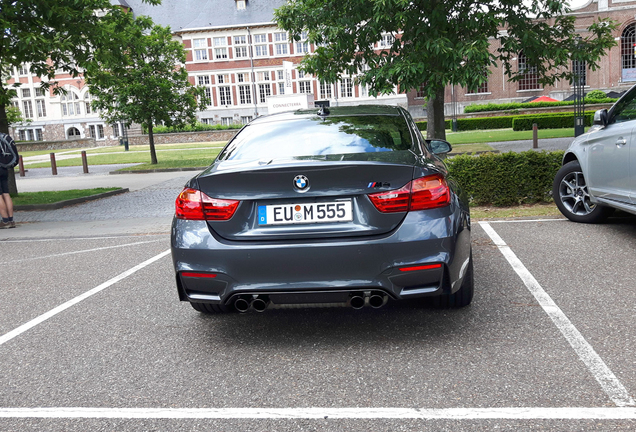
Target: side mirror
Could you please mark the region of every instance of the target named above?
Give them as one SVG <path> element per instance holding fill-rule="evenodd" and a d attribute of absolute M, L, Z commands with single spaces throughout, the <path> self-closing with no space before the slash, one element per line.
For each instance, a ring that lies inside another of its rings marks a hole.
<path fill-rule="evenodd" d="M 441 155 L 451 152 L 452 148 L 451 144 L 444 140 L 435 139 L 431 140 L 426 140 L 432 152 L 437 155 Z"/>
<path fill-rule="evenodd" d="M 596 111 L 594 115 L 593 122 L 594 125 L 599 125 L 603 127 L 607 126 L 608 120 L 608 113 L 607 109 L 602 109 L 597 111 Z"/>

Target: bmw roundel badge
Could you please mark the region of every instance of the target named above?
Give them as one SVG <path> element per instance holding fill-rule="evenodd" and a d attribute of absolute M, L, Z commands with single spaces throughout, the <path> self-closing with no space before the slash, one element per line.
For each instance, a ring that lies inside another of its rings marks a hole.
<path fill-rule="evenodd" d="M 309 188 L 309 181 L 307 177 L 303 175 L 298 175 L 294 177 L 293 184 L 296 189 L 301 192 L 306 192 Z"/>

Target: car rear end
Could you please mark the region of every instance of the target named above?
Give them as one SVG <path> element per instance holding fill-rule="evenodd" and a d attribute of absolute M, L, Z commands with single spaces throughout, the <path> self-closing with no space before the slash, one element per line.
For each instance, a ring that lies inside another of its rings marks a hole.
<path fill-rule="evenodd" d="M 231 141 L 209 168 L 189 182 L 177 200 L 172 232 L 172 251 L 180 299 L 196 304 L 218 305 L 219 309 L 260 310 L 272 307 L 339 305 L 380 307 L 390 299 L 404 299 L 451 293 L 459 288 L 470 258 L 469 218 L 465 204 L 461 203 L 441 161 L 429 153 L 406 113 L 401 109 L 376 107 L 358 111 L 332 109 L 331 113 L 296 113 L 265 117 L 250 124 Z"/>

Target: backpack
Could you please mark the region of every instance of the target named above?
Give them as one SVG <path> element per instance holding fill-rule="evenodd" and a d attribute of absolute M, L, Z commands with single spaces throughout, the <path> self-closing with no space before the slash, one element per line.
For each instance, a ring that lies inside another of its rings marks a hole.
<path fill-rule="evenodd" d="M 19 160 L 18 153 L 14 140 L 8 134 L 0 133 L 0 168 L 11 169 L 18 165 Z"/>

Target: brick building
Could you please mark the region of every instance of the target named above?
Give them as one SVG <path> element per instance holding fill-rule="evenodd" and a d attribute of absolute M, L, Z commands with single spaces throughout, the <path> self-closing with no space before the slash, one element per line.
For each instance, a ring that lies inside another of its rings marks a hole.
<path fill-rule="evenodd" d="M 618 26 L 614 33 L 617 44 L 600 61 L 600 66 L 595 72 L 585 65 L 572 64 L 573 68 L 578 67 L 585 75 L 585 92 L 598 89 L 613 95 L 621 94 L 636 83 L 636 0 L 582 0 L 571 13 L 576 17 L 576 30 L 582 37 L 586 37 L 588 33 L 586 29 L 599 18 L 611 18 L 617 22 Z M 558 100 L 565 100 L 573 95 L 573 87 L 569 81 L 561 81 L 552 86 L 542 87 L 537 81 L 537 77 L 530 65 L 526 65 L 522 52 L 513 60 L 517 63 L 513 65 L 515 71 L 526 69 L 528 71 L 520 82 L 510 82 L 504 72 L 503 65 L 491 66 L 488 82 L 473 92 L 459 86 L 448 86 L 445 93 L 445 112 L 447 116 L 452 115 L 454 108 L 457 113 L 462 113 L 465 106 L 478 103 L 490 103 L 523 102 L 533 97 L 545 95 Z M 421 107 L 424 102 L 423 92 L 409 92 L 408 97 L 409 110 L 416 117 L 425 117 L 425 112 Z M 494 43 L 491 49 L 498 48 Z M 452 100 L 457 102 L 453 108 Z"/>
<path fill-rule="evenodd" d="M 137 0 L 111 0 L 115 4 L 130 9 L 134 14 L 151 16 L 157 24 L 170 26 L 176 39 L 182 41 L 187 53 L 186 67 L 192 84 L 206 88 L 211 104 L 197 115 L 200 121 L 208 123 L 246 123 L 255 116 L 268 114 L 267 98 L 286 94 L 311 94 L 316 101 L 328 101 L 332 105 L 376 103 L 406 106 L 415 118 L 425 117 L 423 92 L 398 93 L 376 98 L 369 96 L 367 88 L 355 84 L 353 77 L 344 77 L 339 83 L 324 83 L 293 68 L 290 83 L 285 84 L 284 61 L 297 65 L 305 54 L 313 52 L 314 46 L 303 40 L 295 42 L 273 22 L 273 11 L 287 0 L 163 0 L 162 5 L 152 6 Z M 92 137 L 101 145 L 116 144 L 123 131 L 120 125 L 108 125 L 90 107 L 90 92 L 82 80 L 61 74 L 56 78 L 68 93 L 62 97 L 41 90 L 39 78 L 29 74 L 28 68 L 22 67 L 11 75 L 9 82 L 19 81 L 22 85 L 12 103 L 20 108 L 24 117 L 32 121 L 28 126 L 15 128 L 14 134 L 20 140 L 57 140 Z M 577 30 L 585 37 L 585 30 L 597 17 L 614 19 L 620 24 L 614 34 L 618 43 L 602 60 L 598 71 L 592 71 L 584 65 L 575 65 L 585 72 L 586 90 L 600 89 L 607 92 L 623 92 L 636 82 L 636 0 L 590 0 L 574 9 Z M 559 100 L 567 99 L 574 92 L 569 82 L 560 82 L 552 87 L 541 88 L 521 52 L 514 67 L 529 70 L 522 81 L 513 83 L 508 81 L 501 66 L 491 68 L 488 82 L 472 93 L 458 86 L 449 86 L 446 91 L 446 115 L 463 111 L 463 107 L 475 103 L 524 101 L 536 96 L 547 95 Z M 384 35 L 375 47 L 379 49 L 392 43 L 392 35 Z"/>

